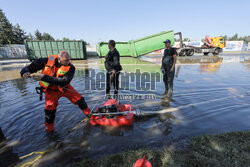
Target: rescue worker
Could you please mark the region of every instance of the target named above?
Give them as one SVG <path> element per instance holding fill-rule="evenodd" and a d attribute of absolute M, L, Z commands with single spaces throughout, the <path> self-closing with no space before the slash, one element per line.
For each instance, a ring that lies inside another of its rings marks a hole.
<path fill-rule="evenodd" d="M 70 60 L 70 56 L 68 52 L 63 50 L 57 55 L 50 55 L 49 58 L 41 58 L 34 61 L 29 65 L 23 68 L 20 73 L 23 78 L 31 77 L 36 80 L 40 82 L 40 86 L 45 94 L 45 124 L 46 132 L 52 132 L 54 129 L 54 121 L 59 98 L 64 97 L 68 98 L 72 103 L 78 105 L 85 115 L 89 116 L 90 110 L 86 103 L 84 99 L 70 84 L 70 83 L 73 78 L 75 72 L 75 68 L 73 64 L 72 64 Z M 31 74 L 36 72 L 42 69 L 42 74 L 36 75 L 31 76 Z"/>
<path fill-rule="evenodd" d="M 165 87 L 165 91 L 163 95 L 165 97 L 167 97 L 169 89 L 170 87 L 169 97 L 172 97 L 173 91 L 173 83 L 175 72 L 175 66 L 177 58 L 177 56 L 176 49 L 171 47 L 171 41 L 167 39 L 168 40 L 164 41 L 166 48 L 164 51 L 164 55 L 162 59 L 162 63 L 161 70 L 163 74 L 163 79 Z"/>
<path fill-rule="evenodd" d="M 106 76 L 106 97 L 110 98 L 111 97 L 110 94 L 111 84 L 113 84 L 114 90 L 114 94 L 116 99 L 117 97 L 119 86 L 119 76 L 121 69 L 122 71 L 122 67 L 120 64 L 120 55 L 118 51 L 115 47 L 116 44 L 114 40 L 110 40 L 108 43 L 109 52 L 108 53 L 105 57 L 106 61 L 105 62 L 105 67 L 107 71 Z"/>

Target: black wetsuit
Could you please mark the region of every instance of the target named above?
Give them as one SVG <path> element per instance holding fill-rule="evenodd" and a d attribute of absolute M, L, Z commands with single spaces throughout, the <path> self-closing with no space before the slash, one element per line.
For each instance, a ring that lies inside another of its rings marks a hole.
<path fill-rule="evenodd" d="M 75 68 L 73 64 L 68 64 L 71 66 L 68 72 L 61 78 L 53 77 L 46 75 L 40 80 L 43 81 L 50 83 L 52 85 L 57 85 L 64 86 L 70 83 L 71 80 L 73 79 L 75 71 Z M 46 64 L 47 64 L 48 58 L 41 58 L 33 61 L 30 65 L 23 68 L 20 73 L 22 77 L 23 75 L 23 74 L 27 72 L 32 73 L 34 73 L 38 71 L 43 69 Z M 59 68 L 62 66 L 58 63 L 58 59 L 56 59 L 55 61 L 55 65 L 58 69 Z"/>
<path fill-rule="evenodd" d="M 165 93 L 169 92 L 168 91 L 168 85 L 170 86 L 170 90 L 172 94 L 173 88 L 173 83 L 175 71 L 175 67 L 173 71 L 171 71 L 172 65 L 173 67 L 174 59 L 173 55 L 174 55 L 178 54 L 176 53 L 176 49 L 171 47 L 172 48 L 166 49 L 164 51 L 164 55 L 162 59 L 162 64 L 161 69 L 163 72 L 163 79 L 165 86 L 165 91 L 166 89 Z"/>
<path fill-rule="evenodd" d="M 120 55 L 116 48 L 115 47 L 113 51 L 109 51 L 107 55 L 108 55 L 105 62 L 105 67 L 107 71 L 106 76 L 106 94 L 110 94 L 111 84 L 113 84 L 114 88 L 114 94 L 118 94 L 119 84 L 119 76 L 121 69 L 122 71 L 122 66 L 120 64 Z M 113 70 L 117 71 L 116 72 L 114 76 L 115 77 L 111 77 L 111 71 Z"/>

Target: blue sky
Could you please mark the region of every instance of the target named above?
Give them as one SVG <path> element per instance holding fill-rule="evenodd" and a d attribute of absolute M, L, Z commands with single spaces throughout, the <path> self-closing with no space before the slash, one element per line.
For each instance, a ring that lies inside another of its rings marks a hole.
<path fill-rule="evenodd" d="M 119 41 L 126 41 L 142 37 L 163 31 L 170 30 L 177 32 L 181 31 L 184 37 L 188 37 L 197 40 L 201 39 L 207 35 L 213 36 L 220 35 L 232 35 L 237 33 L 241 36 L 246 35 L 250 35 L 250 0 L 210 0 L 208 1 L 180 0 L 119 0 L 33 0 L 0 0 L 0 7 L 5 13 L 9 20 L 14 24 L 19 23 L 22 28 L 27 32 L 33 33 L 37 28 L 42 32 L 47 32 L 56 38 L 67 37 L 73 39 L 83 39 L 92 44 L 101 41 L 105 41 L 112 39 Z"/>

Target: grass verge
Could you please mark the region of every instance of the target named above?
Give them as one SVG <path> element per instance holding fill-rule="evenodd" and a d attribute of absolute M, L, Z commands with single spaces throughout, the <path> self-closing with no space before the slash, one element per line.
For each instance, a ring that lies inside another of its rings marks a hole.
<path fill-rule="evenodd" d="M 132 167 L 136 160 L 142 158 L 146 154 L 153 167 L 174 166 L 238 166 L 246 167 L 244 166 L 250 166 L 250 131 L 245 132 L 232 132 L 223 134 L 215 135 L 207 135 L 195 137 L 191 139 L 190 143 L 185 146 L 184 149 L 176 149 L 174 145 L 157 150 L 144 149 L 134 150 L 129 150 L 128 152 L 124 152 L 107 156 L 96 160 L 86 159 L 79 162 L 68 164 L 61 164 L 57 166 L 77 166 L 106 167 L 117 167 L 115 166 L 124 167 Z"/>

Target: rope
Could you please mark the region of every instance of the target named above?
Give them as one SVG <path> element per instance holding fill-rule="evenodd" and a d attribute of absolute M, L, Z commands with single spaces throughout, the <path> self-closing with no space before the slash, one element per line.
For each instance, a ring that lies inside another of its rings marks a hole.
<path fill-rule="evenodd" d="M 20 157 L 20 159 L 23 159 L 34 154 L 41 154 L 45 152 L 33 152 L 24 156 Z"/>
<path fill-rule="evenodd" d="M 89 118 L 87 117 L 85 118 L 75 126 L 69 131 L 69 134 L 79 127 L 83 122 L 88 121 Z"/>
<path fill-rule="evenodd" d="M 40 155 L 32 161 L 30 161 L 20 166 L 23 167 L 32 166 L 33 164 L 41 158 L 43 154 L 41 155 Z"/>
<path fill-rule="evenodd" d="M 23 159 L 34 154 L 41 154 L 34 159 L 35 160 L 29 161 L 20 166 L 21 167 L 30 167 L 31 166 L 41 158 L 44 157 L 42 156 L 48 153 L 54 151 L 52 150 L 46 150 L 48 151 L 40 152 L 33 152 L 24 156 L 20 157 L 20 159 Z"/>

